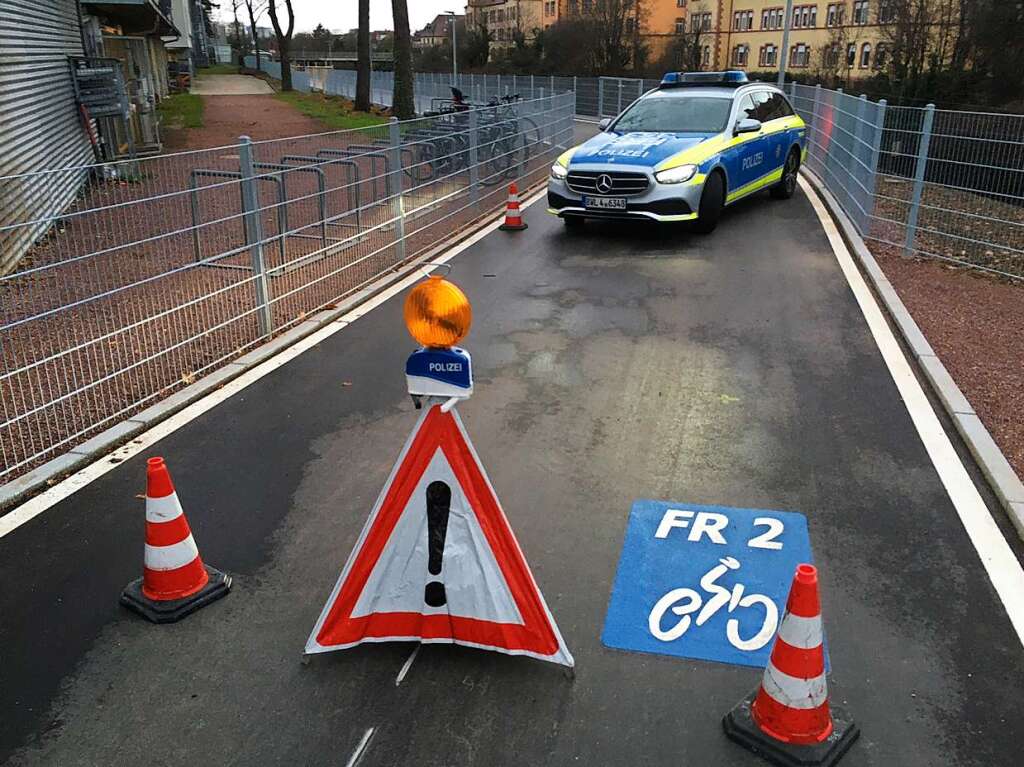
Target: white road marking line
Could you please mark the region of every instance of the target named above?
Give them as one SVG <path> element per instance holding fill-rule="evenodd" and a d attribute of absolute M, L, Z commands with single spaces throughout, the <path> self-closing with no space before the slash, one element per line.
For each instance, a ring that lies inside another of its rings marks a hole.
<path fill-rule="evenodd" d="M 370 727 L 364 734 L 360 742 L 348 761 L 345 767 L 354 767 L 359 761 L 364 754 L 373 735 L 376 728 Z"/>
<path fill-rule="evenodd" d="M 839 232 L 823 204 L 802 176 L 799 180 L 826 233 L 836 256 L 929 456 L 952 503 L 1001 601 L 1022 645 L 1024 645 L 1024 571 L 983 500 L 947 435 L 888 324 L 882 311 L 854 262 Z"/>
<path fill-rule="evenodd" d="M 417 644 L 412 652 L 401 668 L 396 678 L 395 685 L 399 686 L 406 676 L 417 656 L 423 644 Z"/>
<path fill-rule="evenodd" d="M 117 467 L 126 460 L 148 449 L 161 440 L 293 359 L 322 342 L 421 279 L 426 264 L 420 264 L 404 279 L 307 337 L 243 374 L 127 443 L 82 469 L 56 485 L 15 508 L 0 518 L 0 539 L 29 521 Z M 430 264 L 438 265 L 446 263 L 499 228 L 504 219 L 503 213 L 499 218 L 440 256 L 431 260 Z M 519 204 L 522 210 L 546 196 L 546 189 L 542 189 Z"/>

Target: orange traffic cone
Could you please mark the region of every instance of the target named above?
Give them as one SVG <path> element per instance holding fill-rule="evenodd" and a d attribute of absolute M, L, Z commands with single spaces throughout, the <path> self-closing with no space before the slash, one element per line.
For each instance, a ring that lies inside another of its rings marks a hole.
<path fill-rule="evenodd" d="M 732 739 L 781 767 L 829 767 L 839 761 L 859 735 L 859 728 L 844 711 L 830 707 L 827 690 L 817 570 L 810 564 L 800 564 L 797 568 L 782 621 L 759 689 L 738 704 L 723 720 L 724 731 Z"/>
<path fill-rule="evenodd" d="M 515 231 L 527 229 L 527 224 L 523 221 L 521 215 L 517 186 L 514 182 L 509 185 L 509 192 L 504 223 L 498 228 L 505 231 Z"/>
<path fill-rule="evenodd" d="M 155 457 L 147 460 L 146 529 L 143 577 L 129 584 L 122 593 L 120 603 L 157 623 L 175 622 L 205 605 L 225 595 L 231 587 L 231 577 L 204 564 L 200 556 L 163 458 Z"/>

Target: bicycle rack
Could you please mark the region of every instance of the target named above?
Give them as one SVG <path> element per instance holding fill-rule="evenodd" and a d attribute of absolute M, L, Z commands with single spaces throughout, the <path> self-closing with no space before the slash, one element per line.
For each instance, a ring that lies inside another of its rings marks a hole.
<path fill-rule="evenodd" d="M 318 201 L 320 212 L 319 220 L 321 232 L 319 238 L 323 246 L 327 246 L 326 219 L 326 188 L 325 175 L 321 169 L 313 167 L 297 167 L 281 163 L 253 162 L 254 168 L 277 171 L 283 185 L 285 200 L 288 201 L 286 175 L 290 172 L 310 172 L 317 175 L 318 185 Z M 302 238 L 316 238 L 316 235 L 299 234 L 297 229 L 291 236 Z M 287 227 L 287 208 L 285 205 L 285 213 L 284 220 Z"/>
<path fill-rule="evenodd" d="M 252 271 L 252 267 L 240 265 L 216 263 L 218 261 L 248 250 L 252 246 L 248 243 L 204 260 L 201 255 L 201 240 L 199 232 L 200 223 L 199 188 L 196 184 L 197 178 L 224 178 L 238 180 L 242 179 L 242 172 L 208 169 L 192 169 L 189 178 L 190 202 L 195 263 L 216 268 Z M 285 234 L 287 230 L 285 207 L 287 202 L 282 179 L 261 174 L 253 179 L 274 183 L 278 190 L 278 221 L 279 233 L 278 238 L 282 262 L 286 254 L 285 243 Z M 241 207 L 245 208 L 244 199 Z"/>
<path fill-rule="evenodd" d="M 346 149 L 335 149 L 325 148 L 317 151 L 317 157 L 331 157 L 351 159 L 366 157 L 370 163 L 371 173 L 374 177 L 371 187 L 371 195 L 376 190 L 378 178 L 384 185 L 386 196 L 387 175 L 390 171 L 390 161 L 386 153 L 376 146 L 358 145 L 351 145 Z M 383 175 L 377 172 L 377 165 L 379 161 L 384 169 Z M 369 148 L 369 152 L 360 151 Z"/>
<path fill-rule="evenodd" d="M 325 160 L 319 156 L 305 155 L 286 155 L 279 158 L 282 164 L 297 162 L 310 163 L 319 165 L 336 165 L 342 167 L 346 172 L 346 178 L 348 190 L 348 199 L 349 207 L 355 211 L 356 224 L 341 223 L 334 220 L 345 217 L 348 213 L 330 217 L 326 216 L 326 195 L 324 201 L 324 218 L 327 226 L 346 227 L 354 227 L 358 232 L 362 230 L 361 204 L 359 187 L 361 182 L 361 175 L 359 165 L 355 160 L 345 159 L 339 159 Z M 324 193 L 326 189 L 322 188 L 320 192 Z M 323 171 L 318 166 L 317 170 Z"/>

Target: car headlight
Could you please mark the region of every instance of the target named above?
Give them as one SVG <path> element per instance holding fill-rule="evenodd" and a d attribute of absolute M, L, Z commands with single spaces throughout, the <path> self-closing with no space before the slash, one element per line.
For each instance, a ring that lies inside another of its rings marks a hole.
<path fill-rule="evenodd" d="M 564 180 L 568 173 L 567 168 L 559 163 L 555 163 L 550 170 L 551 177 L 558 180 Z"/>
<path fill-rule="evenodd" d="M 668 184 L 674 184 L 683 183 L 691 179 L 696 173 L 698 169 L 696 165 L 690 164 L 686 164 L 671 169 L 665 170 L 655 173 L 655 178 L 659 183 Z"/>

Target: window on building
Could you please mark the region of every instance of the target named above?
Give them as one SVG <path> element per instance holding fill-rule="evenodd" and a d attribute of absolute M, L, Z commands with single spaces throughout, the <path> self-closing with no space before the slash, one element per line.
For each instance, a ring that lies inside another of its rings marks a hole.
<path fill-rule="evenodd" d="M 702 54 L 702 65 L 707 67 L 710 63 L 710 57 L 711 51 L 710 46 L 704 46 Z"/>
<path fill-rule="evenodd" d="M 761 29 L 768 29 L 769 16 L 770 12 L 768 9 L 762 10 L 761 25 Z"/>
<path fill-rule="evenodd" d="M 865 69 L 870 66 L 871 52 L 872 48 L 870 44 L 865 42 L 861 47 L 860 62 L 859 64 L 860 68 Z"/>
<path fill-rule="evenodd" d="M 556 0 L 548 0 L 545 4 L 545 9 L 544 11 L 546 16 L 554 16 L 556 11 Z"/>
<path fill-rule="evenodd" d="M 846 59 L 847 67 L 852 68 L 855 66 L 856 58 L 856 43 L 850 43 L 847 48 L 847 52 Z"/>
<path fill-rule="evenodd" d="M 747 64 L 749 52 L 749 46 L 745 44 L 740 44 L 735 47 L 733 51 L 733 65 L 739 67 L 745 67 Z"/>
<path fill-rule="evenodd" d="M 830 3 L 827 9 L 826 26 L 833 27 L 842 26 L 844 22 L 845 10 L 845 3 Z"/>
<path fill-rule="evenodd" d="M 809 27 L 817 27 L 817 6 L 810 6 Z"/>
<path fill-rule="evenodd" d="M 868 22 L 869 0 L 855 0 L 853 7 L 853 16 L 852 20 L 854 25 L 866 25 Z"/>
<path fill-rule="evenodd" d="M 881 24 L 891 24 L 896 20 L 897 12 L 896 3 L 892 0 L 881 0 L 878 12 L 878 22 Z"/>
<path fill-rule="evenodd" d="M 677 7 L 681 8 L 685 8 L 687 5 L 687 0 L 677 0 Z"/>
<path fill-rule="evenodd" d="M 625 31 L 627 34 L 631 34 L 635 31 L 636 27 L 636 21 L 635 17 L 631 16 L 625 19 Z"/>
<path fill-rule="evenodd" d="M 875 53 L 874 65 L 875 69 L 882 70 L 886 68 L 888 61 L 888 52 L 887 47 L 883 44 L 879 44 Z"/>
<path fill-rule="evenodd" d="M 791 60 L 791 65 L 795 68 L 804 68 L 809 65 L 810 49 L 808 45 L 803 43 L 798 43 L 792 47 L 790 56 Z"/>
<path fill-rule="evenodd" d="M 691 15 L 691 32 L 706 31 L 710 31 L 711 27 L 711 12 L 706 13 L 696 13 Z"/>
<path fill-rule="evenodd" d="M 675 20 L 674 29 L 676 34 L 682 34 L 686 32 L 685 17 L 677 17 Z"/>
<path fill-rule="evenodd" d="M 760 65 L 766 67 L 776 66 L 778 50 L 774 44 L 768 44 L 760 48 L 759 63 Z"/>
<path fill-rule="evenodd" d="M 840 59 L 840 49 L 838 44 L 833 44 L 825 50 L 824 57 L 824 64 L 827 69 L 835 69 L 839 67 Z"/>
<path fill-rule="evenodd" d="M 749 10 L 747 11 L 740 11 L 734 12 L 733 25 L 733 31 L 750 31 L 753 27 L 753 11 Z"/>

